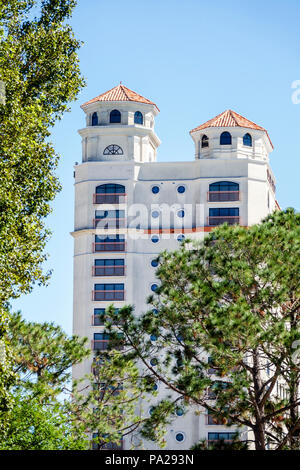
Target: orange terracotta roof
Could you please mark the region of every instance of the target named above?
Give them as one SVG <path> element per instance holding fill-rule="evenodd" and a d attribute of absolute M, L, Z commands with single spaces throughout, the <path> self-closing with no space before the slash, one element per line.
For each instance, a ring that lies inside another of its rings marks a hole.
<path fill-rule="evenodd" d="M 121 84 L 119 85 L 104 93 L 92 99 L 85 103 L 80 107 L 82 107 L 92 103 L 98 102 L 117 101 L 130 101 L 137 102 L 154 105 L 159 112 L 159 109 L 156 104 L 144 97 L 133 91 Z"/>
<path fill-rule="evenodd" d="M 273 145 L 267 131 L 262 127 L 249 120 L 237 113 L 231 110 L 227 110 L 222 113 L 218 115 L 214 118 L 195 128 L 189 132 L 192 133 L 204 129 L 211 127 L 242 127 L 258 130 L 265 131 L 273 148 Z"/>

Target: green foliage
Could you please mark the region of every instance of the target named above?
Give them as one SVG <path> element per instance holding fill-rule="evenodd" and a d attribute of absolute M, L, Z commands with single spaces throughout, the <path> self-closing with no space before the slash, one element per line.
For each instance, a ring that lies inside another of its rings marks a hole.
<path fill-rule="evenodd" d="M 67 411 L 63 409 L 63 406 L 58 404 L 51 406 L 42 404 L 38 398 L 26 397 L 17 394 L 13 409 L 9 416 L 5 439 L 0 440 L 0 450 L 88 450 L 88 444 L 87 437 L 78 431 Z"/>
<path fill-rule="evenodd" d="M 79 449 L 86 449 L 88 445 L 86 434 L 70 411 L 71 387 L 71 368 L 89 356 L 90 351 L 85 348 L 86 339 L 74 337 L 68 337 L 60 327 L 46 322 L 41 324 L 25 321 L 18 312 L 10 315 L 9 332 L 9 340 L 12 354 L 11 363 L 14 374 L 18 377 L 10 391 L 14 397 L 12 407 L 3 411 L 2 416 L 5 425 L 0 429 L 0 449 L 22 450 Z"/>
<path fill-rule="evenodd" d="M 75 99 L 84 82 L 80 74 L 77 53 L 80 43 L 75 37 L 70 26 L 64 23 L 70 16 L 76 4 L 75 0 L 0 0 L 0 340 L 5 350 L 6 359 L 0 363 L 0 413 L 11 406 L 11 397 L 8 391 L 13 379 L 9 364 L 9 345 L 4 341 L 7 328 L 7 309 L 8 301 L 30 291 L 35 283 L 46 284 L 50 273 L 43 273 L 42 264 L 46 257 L 44 249 L 50 233 L 46 227 L 44 219 L 50 212 L 50 204 L 61 187 L 55 174 L 58 161 L 58 157 L 50 140 L 50 131 L 56 120 L 61 118 L 67 107 L 69 102 Z"/>
<path fill-rule="evenodd" d="M 85 346 L 87 341 L 86 338 L 80 338 L 73 336 L 69 338 L 61 327 L 47 322 L 42 323 L 30 322 L 23 320 L 20 313 L 16 313 L 11 315 L 9 326 L 9 341 L 12 347 L 13 363 L 13 370 L 20 377 L 17 386 L 30 394 L 36 394 L 47 399 L 51 398 L 55 399 L 69 387 L 71 378 L 71 367 L 79 363 L 84 359 L 89 356 L 90 352 Z"/>
<path fill-rule="evenodd" d="M 92 367 L 93 371 L 91 375 L 86 377 L 83 383 L 77 385 L 73 400 L 70 404 L 70 409 L 78 421 L 78 426 L 82 426 L 85 431 L 96 435 L 93 440 L 94 446 L 101 450 L 110 445 L 120 446 L 122 436 L 134 433 L 145 419 L 140 400 L 146 400 L 146 391 L 149 395 L 157 395 L 153 390 L 153 383 L 146 377 L 142 375 L 134 360 L 131 360 L 129 356 L 115 349 L 111 349 L 94 358 Z"/>
<path fill-rule="evenodd" d="M 0 80 L 5 84 L 5 101 L 0 103 L 0 294 L 1 305 L 9 299 L 30 291 L 35 282 L 45 283 L 49 277 L 42 272 L 41 265 L 45 258 L 43 251 L 50 232 L 45 228 L 44 219 L 50 212 L 50 204 L 60 187 L 55 173 L 58 157 L 49 139 L 51 128 L 68 108 L 68 102 L 75 99 L 84 82 L 80 75 L 77 53 L 80 43 L 74 36 L 71 27 L 64 23 L 69 18 L 76 3 L 74 0 L 47 0 L 40 2 L 32 1 L 0 0 Z M 40 7 L 40 17 L 33 17 L 34 7 Z"/>
<path fill-rule="evenodd" d="M 128 354 L 143 364 L 150 374 L 173 392 L 173 402 L 181 397 L 185 404 L 200 411 L 204 409 L 228 425 L 233 425 L 242 431 L 246 428 L 253 432 L 255 449 L 286 448 L 300 449 L 299 384 L 300 370 L 295 347 L 300 338 L 300 215 L 289 209 L 284 212 L 275 212 L 260 224 L 247 229 L 237 226 L 220 226 L 207 236 L 204 243 L 187 241 L 178 252 L 163 252 L 159 258 L 160 263 L 156 274 L 160 282 L 160 286 L 154 295 L 149 298 L 149 303 L 159 312 L 156 316 L 152 310 L 135 319 L 132 308 L 126 307 L 119 312 L 120 320 L 118 327 L 112 325 L 110 312 L 106 314 L 107 321 L 106 326 L 114 341 L 122 334 L 124 346 L 129 348 Z M 143 431 L 153 438 L 153 432 L 146 426 Z M 150 361 L 154 357 L 158 358 L 158 364 L 153 366 Z M 151 333 L 157 337 L 155 343 L 149 340 Z M 212 363 L 207 363 L 207 355 L 212 358 Z M 284 396 L 277 391 L 285 390 Z"/>

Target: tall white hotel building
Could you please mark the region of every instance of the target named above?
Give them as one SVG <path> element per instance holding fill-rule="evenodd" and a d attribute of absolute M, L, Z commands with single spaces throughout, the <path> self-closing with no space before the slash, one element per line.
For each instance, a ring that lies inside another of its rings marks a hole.
<path fill-rule="evenodd" d="M 82 105 L 86 118 L 86 126 L 78 132 L 82 138 L 82 163 L 75 166 L 75 200 L 74 257 L 74 334 L 89 338 L 93 351 L 105 350 L 106 341 L 99 316 L 100 312 L 113 302 L 117 309 L 127 304 L 134 304 L 137 315 L 147 309 L 146 299 L 155 287 L 155 259 L 162 250 L 176 250 L 184 236 L 200 239 L 215 226 L 224 222 L 231 224 L 237 223 L 246 227 L 256 223 L 277 208 L 275 193 L 275 181 L 269 162 L 269 155 L 273 148 L 270 138 L 266 130 L 231 110 L 226 111 L 189 132 L 195 144 L 195 154 L 193 159 L 180 162 L 157 162 L 157 149 L 161 143 L 155 132 L 155 118 L 159 112 L 157 105 L 121 84 Z M 167 433 L 167 449 L 188 449 L 201 439 L 211 440 L 230 439 L 234 429 L 214 424 L 204 412 L 199 415 L 192 410 L 185 415 L 176 417 Z M 91 372 L 91 359 L 74 368 L 74 378 L 79 378 Z M 129 435 L 123 442 L 123 449 L 138 448 L 138 441 Z M 166 207 L 172 207 L 173 217 L 161 216 Z M 134 218 L 136 205 L 141 205 L 141 218 Z M 149 450 L 157 447 L 151 443 L 142 443 Z"/>

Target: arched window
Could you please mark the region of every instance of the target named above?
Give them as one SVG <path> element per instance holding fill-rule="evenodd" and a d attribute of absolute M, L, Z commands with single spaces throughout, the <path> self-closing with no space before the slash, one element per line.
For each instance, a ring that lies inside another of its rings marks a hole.
<path fill-rule="evenodd" d="M 96 193 L 99 194 L 124 194 L 125 192 L 125 186 L 119 184 L 109 183 L 108 184 L 104 184 L 97 187 L 96 189 Z"/>
<path fill-rule="evenodd" d="M 97 112 L 94 112 L 92 116 L 92 126 L 97 126 L 98 124 L 98 116 Z"/>
<path fill-rule="evenodd" d="M 121 123 L 121 115 L 120 111 L 116 110 L 112 110 L 110 114 L 110 123 Z"/>
<path fill-rule="evenodd" d="M 252 147 L 252 138 L 250 134 L 248 133 L 246 133 L 243 138 L 243 145 L 246 146 Z"/>
<path fill-rule="evenodd" d="M 203 135 L 201 141 L 201 146 L 202 148 L 206 148 L 209 147 L 209 140 L 207 136 L 205 135 Z"/>
<path fill-rule="evenodd" d="M 143 125 L 143 116 L 141 112 L 140 111 L 136 111 L 138 112 L 135 112 L 134 117 L 134 123 L 137 124 Z"/>
<path fill-rule="evenodd" d="M 220 137 L 220 145 L 231 145 L 232 143 L 232 138 L 230 133 L 226 131 L 222 133 Z"/>
<path fill-rule="evenodd" d="M 219 202 L 234 201 L 238 201 L 240 197 L 239 188 L 239 184 L 234 182 L 224 181 L 219 181 L 221 182 L 216 182 L 209 185 L 208 200 L 210 202 Z"/>
<path fill-rule="evenodd" d="M 123 155 L 123 151 L 121 147 L 113 144 L 114 145 L 108 145 L 110 146 L 106 147 L 103 153 L 103 155 Z"/>

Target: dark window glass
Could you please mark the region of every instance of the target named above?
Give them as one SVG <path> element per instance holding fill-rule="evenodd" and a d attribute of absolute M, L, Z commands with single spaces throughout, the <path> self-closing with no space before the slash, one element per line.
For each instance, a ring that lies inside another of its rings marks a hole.
<path fill-rule="evenodd" d="M 177 189 L 178 193 L 183 194 L 185 191 L 186 190 L 184 186 L 179 186 Z"/>
<path fill-rule="evenodd" d="M 109 334 L 103 333 L 94 333 L 94 341 L 108 341 L 109 339 Z"/>
<path fill-rule="evenodd" d="M 224 432 L 220 433 L 208 433 L 208 439 L 209 441 L 222 440 L 226 441 L 229 440 L 229 441 L 233 439 L 236 435 L 236 433 L 228 432 Z"/>
<path fill-rule="evenodd" d="M 238 217 L 239 215 L 239 208 L 212 208 L 210 209 L 209 210 L 209 216 L 212 217 L 231 217 L 229 216 Z"/>
<path fill-rule="evenodd" d="M 159 237 L 156 235 L 154 235 L 151 239 L 153 243 L 158 243 L 159 241 Z"/>
<path fill-rule="evenodd" d="M 176 440 L 179 442 L 183 442 L 184 440 L 184 434 L 182 433 L 177 433 L 176 436 Z"/>
<path fill-rule="evenodd" d="M 99 210 L 95 211 L 95 218 L 98 219 L 102 219 L 106 218 L 110 219 L 110 218 L 114 219 L 125 218 L 125 211 L 121 210 Z"/>
<path fill-rule="evenodd" d="M 101 185 L 96 188 L 96 193 L 99 194 L 121 194 L 125 193 L 125 188 L 123 185 L 115 184 L 104 184 L 106 185 Z"/>
<path fill-rule="evenodd" d="M 125 240 L 125 236 L 123 235 L 95 235 L 95 242 L 102 243 L 109 243 L 120 242 L 124 242 Z"/>
<path fill-rule="evenodd" d="M 123 151 L 121 147 L 117 145 L 113 144 L 105 148 L 104 152 L 102 153 L 105 155 L 123 155 Z"/>
<path fill-rule="evenodd" d="M 246 146 L 252 147 L 252 138 L 250 134 L 248 133 L 246 133 L 243 138 L 243 145 Z"/>
<path fill-rule="evenodd" d="M 227 132 L 223 132 L 220 137 L 220 145 L 231 145 L 232 143 L 232 138 L 230 133 L 226 131 Z"/>
<path fill-rule="evenodd" d="M 201 146 L 202 148 L 206 148 L 209 147 L 209 140 L 207 136 L 205 135 L 204 135 L 201 140 Z"/>
<path fill-rule="evenodd" d="M 136 113 L 135 111 L 134 119 L 134 123 L 137 124 L 143 125 L 143 116 L 141 112 L 137 111 Z"/>
<path fill-rule="evenodd" d="M 114 111 L 111 111 L 110 116 L 110 123 L 121 123 L 121 115 L 120 111 L 116 110 L 112 110 Z"/>
<path fill-rule="evenodd" d="M 103 259 L 99 260 L 95 260 L 95 266 L 124 266 L 124 260 L 122 259 Z"/>
<path fill-rule="evenodd" d="M 153 186 L 152 189 L 152 193 L 155 194 L 159 193 L 160 189 L 158 186 Z"/>
<path fill-rule="evenodd" d="M 97 126 L 98 124 L 98 116 L 96 112 L 94 112 L 92 116 L 92 126 Z"/>
<path fill-rule="evenodd" d="M 157 267 L 159 263 L 158 262 L 156 259 L 151 261 L 151 266 L 153 267 Z"/>
<path fill-rule="evenodd" d="M 124 289 L 124 284 L 95 284 L 94 289 L 96 291 L 123 291 Z"/>
<path fill-rule="evenodd" d="M 229 192 L 230 191 L 239 191 L 239 184 L 234 182 L 222 181 L 220 182 L 213 183 L 209 185 L 209 191 L 213 192 L 225 191 Z"/>

